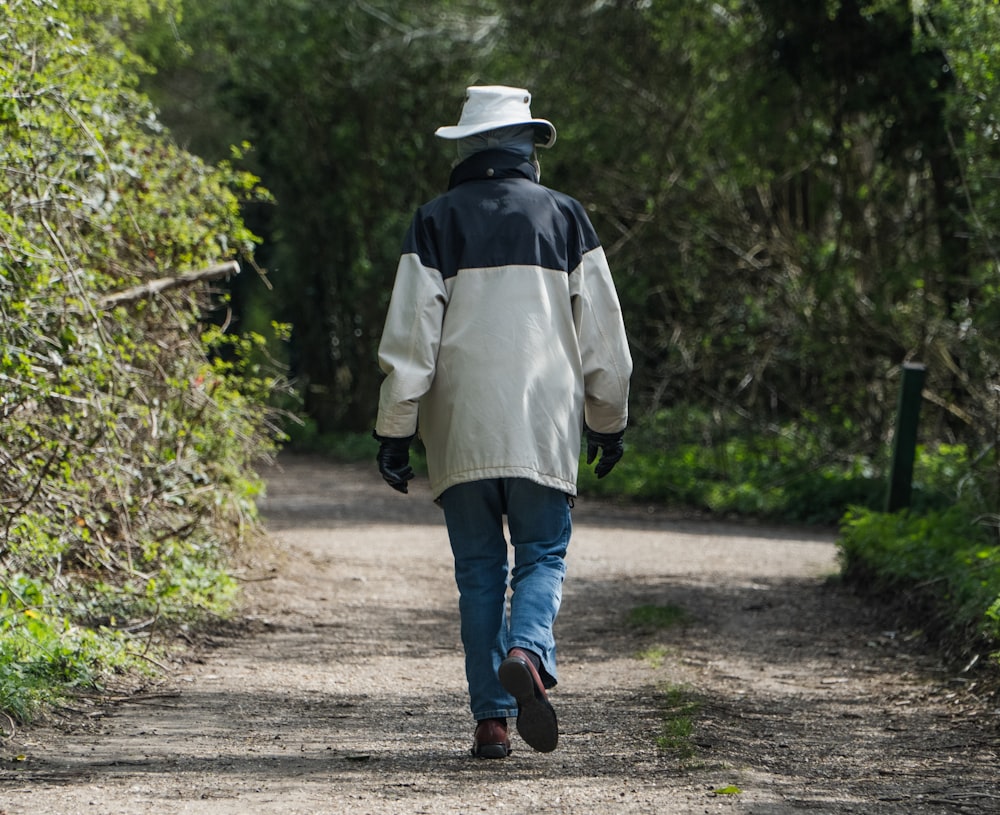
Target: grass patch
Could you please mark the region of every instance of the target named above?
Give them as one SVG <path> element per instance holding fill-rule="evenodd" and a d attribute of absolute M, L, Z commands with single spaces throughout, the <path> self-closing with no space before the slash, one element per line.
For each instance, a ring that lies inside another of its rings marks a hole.
<path fill-rule="evenodd" d="M 664 646 L 651 646 L 638 653 L 638 658 L 647 662 L 655 669 L 661 668 L 666 658 L 672 652 Z"/>
<path fill-rule="evenodd" d="M 643 605 L 631 609 L 627 617 L 627 623 L 633 627 L 660 630 L 666 629 L 687 622 L 690 618 L 686 610 L 678 606 L 672 605 L 659 606 L 653 605 Z"/>
<path fill-rule="evenodd" d="M 951 657 L 964 660 L 971 655 L 1000 649 L 1000 547 L 994 520 L 987 523 L 973 517 L 968 508 L 958 506 L 945 511 L 918 515 L 907 511 L 890 514 L 857 509 L 845 516 L 838 542 L 839 553 L 845 578 L 876 597 L 893 597 L 909 606 L 909 616 L 920 620 L 921 628 L 945 648 Z"/>
<path fill-rule="evenodd" d="M 0 709 L 20 722 L 29 721 L 36 710 L 70 696 L 77 690 L 99 687 L 104 680 L 117 673 L 149 670 L 128 634 L 104 626 L 91 628 L 74 624 L 67 617 L 50 612 L 53 605 L 40 582 L 18 575 L 9 579 L 0 593 Z"/>
<path fill-rule="evenodd" d="M 156 573 L 142 576 L 137 572 L 119 584 L 79 578 L 57 590 L 47 580 L 20 572 L 0 579 L 0 710 L 22 724 L 29 721 L 40 711 L 83 690 L 101 691 L 126 674 L 138 676 L 151 673 L 159 650 L 152 647 L 151 632 L 167 630 L 182 623 L 223 617 L 230 611 L 238 593 L 235 579 L 210 562 L 216 557 L 204 553 L 204 563 L 189 551 L 183 551 L 179 556 L 163 559 Z"/>
<path fill-rule="evenodd" d="M 861 452 L 845 449 L 842 436 L 832 428 L 809 422 L 763 427 L 750 425 L 695 406 L 680 406 L 638 419 L 627 431 L 625 455 L 611 477 L 599 480 L 581 458 L 579 484 L 580 494 L 694 509 L 714 514 L 750 516 L 785 522 L 836 525 L 851 505 L 879 510 L 884 504 L 889 463 L 887 450 Z M 934 449 L 919 447 L 915 466 L 912 505 L 920 511 L 944 508 L 951 502 L 958 477 L 968 470 L 968 452 L 960 446 L 937 445 Z"/>
<path fill-rule="evenodd" d="M 661 732 L 656 741 L 658 749 L 684 760 L 694 758 L 696 750 L 692 740 L 694 729 L 694 720 L 701 708 L 700 703 L 692 693 L 681 686 L 667 685 L 662 689 L 661 708 Z"/>

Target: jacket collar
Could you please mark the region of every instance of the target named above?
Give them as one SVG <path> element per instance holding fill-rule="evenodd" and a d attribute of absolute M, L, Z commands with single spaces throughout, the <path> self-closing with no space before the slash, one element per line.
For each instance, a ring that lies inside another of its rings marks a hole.
<path fill-rule="evenodd" d="M 467 181 L 497 179 L 522 178 L 537 182 L 536 170 L 532 162 L 512 152 L 503 150 L 486 150 L 475 154 L 459 164 L 452 171 L 449 182 L 449 190 Z"/>

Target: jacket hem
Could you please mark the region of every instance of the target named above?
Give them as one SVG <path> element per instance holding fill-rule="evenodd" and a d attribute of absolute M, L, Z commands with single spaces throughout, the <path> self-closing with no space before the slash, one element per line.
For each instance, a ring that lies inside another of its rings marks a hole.
<path fill-rule="evenodd" d="M 451 474 L 445 478 L 431 483 L 431 489 L 433 500 L 438 499 L 442 493 L 450 487 L 474 481 L 502 478 L 524 478 L 546 487 L 556 489 L 570 496 L 576 497 L 577 491 L 577 486 L 575 482 L 553 474 L 541 473 L 526 467 L 490 467 L 480 469 L 468 470 Z"/>

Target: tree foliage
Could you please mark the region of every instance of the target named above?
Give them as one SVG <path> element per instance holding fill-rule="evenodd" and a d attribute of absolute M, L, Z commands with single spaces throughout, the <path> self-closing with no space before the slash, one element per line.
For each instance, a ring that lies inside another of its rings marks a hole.
<path fill-rule="evenodd" d="M 194 124 L 190 131 L 205 152 L 217 151 L 236 133 L 253 143 L 252 165 L 263 177 L 277 204 L 258 214 L 261 231 L 273 238 L 260 255 L 271 271 L 275 292 L 257 307 L 294 326 L 292 364 L 303 394 L 306 413 L 324 430 L 371 424 L 370 397 L 378 385 L 373 348 L 379 336 L 388 296 L 387 286 L 409 217 L 416 205 L 439 189 L 448 172 L 448 158 L 432 144 L 433 123 L 452 117 L 460 101 L 447 92 L 457 65 L 469 65 L 473 53 L 491 43 L 496 18 L 469 3 L 389 4 L 349 0 L 335 5 L 289 0 L 266 4 L 245 0 L 189 5 L 175 21 L 182 37 L 180 44 L 165 42 L 161 31 L 151 33 L 148 46 L 166 64 L 152 90 L 169 117 Z"/>
<path fill-rule="evenodd" d="M 998 10 L 989 0 L 912 3 L 901 0 L 694 0 L 619 0 L 530 2 L 351 0 L 335 8 L 286 0 L 266 5 L 217 0 L 186 9 L 177 31 L 191 50 L 166 61 L 155 86 L 169 116 L 217 106 L 256 144 L 255 169 L 276 192 L 278 205 L 260 227 L 273 243 L 268 259 L 277 280 L 273 312 L 297 324 L 296 363 L 310 413 L 325 428 L 362 428 L 374 412 L 374 350 L 402 230 L 414 206 L 444 187 L 449 155 L 430 135 L 437 125 L 455 119 L 465 84 L 502 83 L 531 87 L 537 113 L 555 120 L 561 137 L 554 150 L 542 154 L 543 178 L 580 198 L 592 213 L 618 280 L 636 360 L 634 415 L 653 418 L 661 408 L 690 402 L 714 412 L 723 433 L 734 423 L 760 431 L 790 423 L 819 429 L 831 456 L 875 455 L 891 432 L 900 363 L 916 359 L 929 365 L 925 418 L 928 438 L 965 444 L 977 455 L 995 442 L 998 383 L 997 304 L 996 82 Z M 191 132 L 218 146 L 228 140 L 205 132 L 205 116 Z M 176 93 L 178 76 L 200 97 Z"/>

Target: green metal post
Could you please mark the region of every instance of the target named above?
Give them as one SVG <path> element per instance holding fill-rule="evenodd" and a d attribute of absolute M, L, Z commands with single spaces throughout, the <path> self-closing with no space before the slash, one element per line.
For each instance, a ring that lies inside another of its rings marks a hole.
<path fill-rule="evenodd" d="M 905 363 L 902 368 L 902 376 L 897 415 L 897 420 L 893 443 L 893 452 L 889 486 L 886 503 L 886 511 L 892 513 L 910 505 L 918 425 L 926 367 L 918 363 Z"/>

